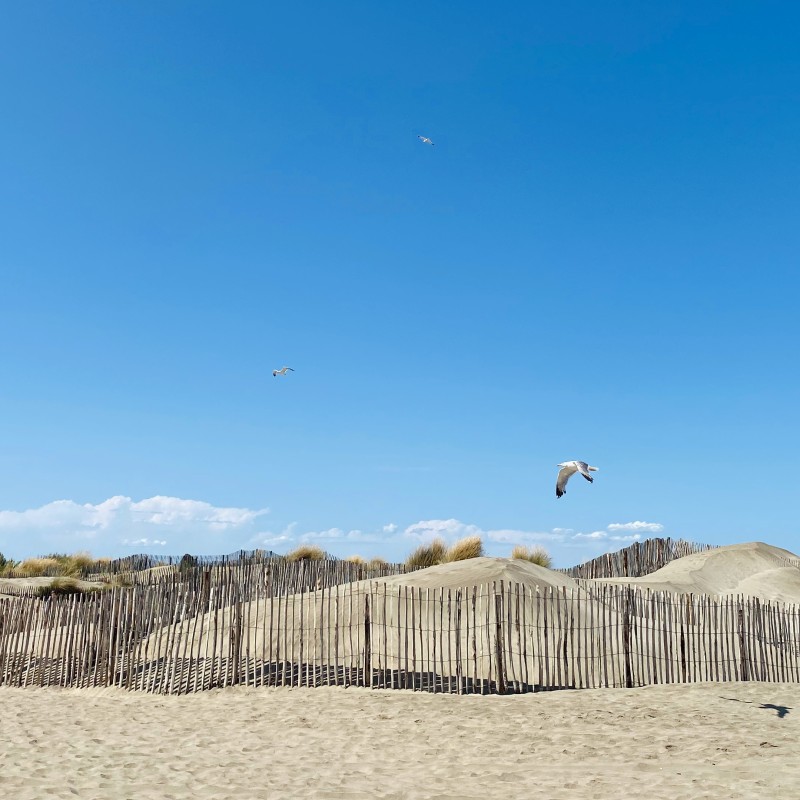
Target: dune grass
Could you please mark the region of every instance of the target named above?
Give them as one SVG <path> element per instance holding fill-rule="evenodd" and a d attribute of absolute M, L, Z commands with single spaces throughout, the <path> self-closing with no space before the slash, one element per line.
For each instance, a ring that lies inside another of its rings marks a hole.
<path fill-rule="evenodd" d="M 50 584 L 38 587 L 37 592 L 37 597 L 44 598 L 54 596 L 62 596 L 66 595 L 91 593 L 104 590 L 112 587 L 108 586 L 102 586 L 82 587 L 74 578 L 54 578 Z"/>
<path fill-rule="evenodd" d="M 457 541 L 447 549 L 444 561 L 449 562 L 460 561 L 480 557 L 484 555 L 484 547 L 480 536 L 475 535 L 463 538 Z"/>
<path fill-rule="evenodd" d="M 445 542 L 441 538 L 437 538 L 428 543 L 422 544 L 416 548 L 406 560 L 405 564 L 407 568 L 422 569 L 442 563 L 445 557 L 447 550 Z"/>
<path fill-rule="evenodd" d="M 484 548 L 480 536 L 469 536 L 457 541 L 448 548 L 443 539 L 437 538 L 428 543 L 419 545 L 405 561 L 406 568 L 417 569 L 422 569 L 444 563 L 466 560 L 484 555 Z"/>
<path fill-rule="evenodd" d="M 540 545 L 536 545 L 529 547 L 518 545 L 513 548 L 511 555 L 512 559 L 516 559 L 525 560 L 540 566 L 547 568 L 551 568 L 552 564 L 552 558 L 545 548 Z"/>
<path fill-rule="evenodd" d="M 325 552 L 318 545 L 301 545 L 286 555 L 287 561 L 299 561 L 303 560 L 318 561 L 326 559 Z"/>
<path fill-rule="evenodd" d="M 59 553 L 54 553 L 39 557 L 28 558 L 19 563 L 7 562 L 3 569 L 4 574 L 12 573 L 20 577 L 39 577 L 44 576 L 67 577 L 77 577 L 83 574 L 96 563 L 92 556 L 87 552 L 78 552 L 73 554 Z"/>
<path fill-rule="evenodd" d="M 366 565 L 368 569 L 377 571 L 378 570 L 383 569 L 389 566 L 389 563 L 384 559 L 380 557 L 373 557 L 368 561 Z"/>

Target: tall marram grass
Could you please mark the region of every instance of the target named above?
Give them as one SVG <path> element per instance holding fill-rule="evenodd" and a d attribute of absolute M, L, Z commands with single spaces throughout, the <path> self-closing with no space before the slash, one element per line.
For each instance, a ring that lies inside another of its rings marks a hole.
<path fill-rule="evenodd" d="M 287 561 L 298 561 L 305 560 L 318 561 L 326 559 L 325 553 L 319 546 L 313 545 L 301 545 L 286 555 Z"/>
<path fill-rule="evenodd" d="M 405 561 L 406 568 L 421 569 L 447 562 L 461 561 L 482 556 L 484 552 L 483 544 L 480 536 L 468 536 L 456 542 L 448 548 L 444 541 L 439 537 L 428 543 L 420 545 Z"/>
<path fill-rule="evenodd" d="M 529 548 L 522 545 L 518 545 L 513 548 L 511 555 L 512 559 L 516 559 L 525 560 L 548 569 L 552 566 L 552 558 L 545 548 L 540 545 L 535 545 Z"/>
<path fill-rule="evenodd" d="M 460 561 L 480 557 L 484 555 L 484 547 L 480 536 L 475 535 L 463 538 L 452 545 L 447 551 L 445 557 L 445 561 L 450 562 Z"/>
<path fill-rule="evenodd" d="M 426 544 L 423 544 L 416 548 L 406 560 L 405 564 L 407 568 L 421 569 L 436 565 L 443 562 L 447 551 L 446 543 L 439 537 Z"/>
<path fill-rule="evenodd" d="M 17 564 L 6 565 L 6 571 L 13 570 L 13 574 L 23 577 L 55 576 L 60 577 L 78 577 L 88 570 L 96 562 L 88 552 L 78 552 L 73 554 L 55 553 L 40 557 L 28 558 Z"/>
<path fill-rule="evenodd" d="M 100 587 L 87 589 L 82 588 L 77 581 L 71 578 L 55 578 L 48 584 L 37 588 L 37 596 L 44 598 L 52 596 L 59 596 L 75 594 L 80 594 L 97 591 Z"/>

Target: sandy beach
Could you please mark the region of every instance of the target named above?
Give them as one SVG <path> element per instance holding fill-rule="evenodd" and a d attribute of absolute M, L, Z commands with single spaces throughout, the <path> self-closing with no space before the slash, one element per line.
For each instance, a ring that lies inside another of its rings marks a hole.
<path fill-rule="evenodd" d="M 672 800 L 789 797 L 800 791 L 800 762 L 796 757 L 800 726 L 800 686 L 787 684 L 710 683 L 609 690 L 557 691 L 518 696 L 451 696 L 359 689 L 225 689 L 188 696 L 155 696 L 110 689 L 77 690 L 0 688 L 3 790 L 18 800 L 53 798 L 265 798 L 530 798 L 641 798 Z"/>

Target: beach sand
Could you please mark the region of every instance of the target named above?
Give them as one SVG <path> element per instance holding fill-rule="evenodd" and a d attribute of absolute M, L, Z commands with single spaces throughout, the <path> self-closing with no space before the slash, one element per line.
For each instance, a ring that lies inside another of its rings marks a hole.
<path fill-rule="evenodd" d="M 451 696 L 359 689 L 224 689 L 187 696 L 157 696 L 112 689 L 80 690 L 0 687 L 0 773 L 4 795 L 19 800 L 50 798 L 296 798 L 474 798 L 629 799 L 763 798 L 800 796 L 800 685 L 755 683 L 709 683 L 606 690 L 563 691 L 514 696 Z"/>

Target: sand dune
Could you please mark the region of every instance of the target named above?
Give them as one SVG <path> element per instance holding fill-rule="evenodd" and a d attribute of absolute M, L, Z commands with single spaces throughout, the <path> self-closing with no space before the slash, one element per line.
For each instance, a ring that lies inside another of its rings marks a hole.
<path fill-rule="evenodd" d="M 379 582 L 392 586 L 414 586 L 422 588 L 449 588 L 453 589 L 490 584 L 494 582 L 521 583 L 533 588 L 577 588 L 577 582 L 565 574 L 548 569 L 520 559 L 482 557 L 438 565 L 414 572 L 382 578 Z"/>
<path fill-rule="evenodd" d="M 760 542 L 753 542 L 727 546 L 683 557 L 644 577 L 626 580 L 616 579 L 603 579 L 607 583 L 624 583 L 667 592 L 718 595 L 742 594 L 785 603 L 800 603 L 800 557 L 789 551 Z"/>
<path fill-rule="evenodd" d="M 800 733 L 800 698 L 796 684 L 706 684 L 493 697 L 457 696 L 351 689 L 229 689 L 168 698 L 114 690 L 0 689 L 4 793 L 19 800 L 50 798 L 134 798 L 138 800 L 234 798 L 241 800 L 304 798 L 484 800 L 544 797 L 553 800 L 743 800 L 797 796 L 800 777 L 796 743 Z"/>
<path fill-rule="evenodd" d="M 67 580 L 74 583 L 80 588 L 85 591 L 93 589 L 102 588 L 103 584 L 98 581 L 68 578 L 48 577 L 28 577 L 26 578 L 0 578 L 0 595 L 6 594 L 13 595 L 24 593 L 28 590 L 33 589 L 50 586 L 54 581 L 62 581 Z"/>

